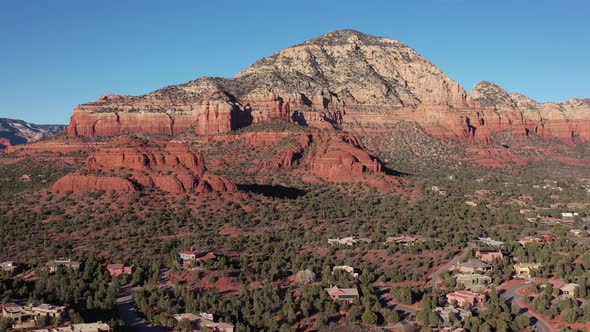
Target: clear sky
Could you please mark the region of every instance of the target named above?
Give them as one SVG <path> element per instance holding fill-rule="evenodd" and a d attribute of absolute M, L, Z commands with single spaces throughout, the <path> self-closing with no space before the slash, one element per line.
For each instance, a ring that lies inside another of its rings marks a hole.
<path fill-rule="evenodd" d="M 138 95 L 172 84 L 182 83 L 203 76 L 231 77 L 258 59 L 331 30 L 350 28 L 370 34 L 395 38 L 414 48 L 469 90 L 480 80 L 492 80 L 509 91 L 521 92 L 539 101 L 563 101 L 575 97 L 590 97 L 590 0 L 456 0 L 352 1 L 294 0 L 290 1 L 136 0 L 0 0 L 0 117 L 16 118 L 38 123 L 67 123 L 76 104 L 95 100 L 100 95 L 110 93 Z"/>

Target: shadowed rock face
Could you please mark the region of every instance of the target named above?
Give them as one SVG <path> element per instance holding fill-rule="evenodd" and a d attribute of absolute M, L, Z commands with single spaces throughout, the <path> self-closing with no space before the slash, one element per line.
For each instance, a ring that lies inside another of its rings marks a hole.
<path fill-rule="evenodd" d="M 100 97 L 98 101 L 81 105 L 75 109 L 68 130 L 68 137 L 112 136 L 124 132 L 142 132 L 174 135 L 187 131 L 203 135 L 223 133 L 271 118 L 281 118 L 305 125 L 324 127 L 336 126 L 350 130 L 361 136 L 367 130 L 378 130 L 401 121 L 415 121 L 435 137 L 462 140 L 488 142 L 494 133 L 510 128 L 524 136 L 535 133 L 545 138 L 557 138 L 569 144 L 590 140 L 590 107 L 587 101 L 574 100 L 564 103 L 538 103 L 522 95 L 510 94 L 491 82 L 480 82 L 468 95 L 462 86 L 447 76 L 438 68 L 411 48 L 393 39 L 371 36 L 352 30 L 341 30 L 327 33 L 258 61 L 232 79 L 204 77 L 184 84 L 167 87 L 139 97 L 109 95 Z"/>

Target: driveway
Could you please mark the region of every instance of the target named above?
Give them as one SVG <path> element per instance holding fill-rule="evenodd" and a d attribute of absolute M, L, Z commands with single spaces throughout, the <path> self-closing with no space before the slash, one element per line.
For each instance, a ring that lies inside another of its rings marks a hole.
<path fill-rule="evenodd" d="M 431 288 L 436 288 L 440 281 L 440 276 L 443 272 L 447 270 L 453 265 L 460 262 L 464 258 L 466 257 L 471 249 L 475 248 L 475 244 L 470 244 L 465 248 L 464 248 L 460 254 L 456 256 L 448 262 L 440 266 L 436 271 L 431 274 L 430 279 L 427 286 Z"/>
<path fill-rule="evenodd" d="M 532 318 L 535 322 L 534 326 L 535 326 L 537 332 L 552 332 L 557 330 L 552 328 L 549 324 L 544 321 L 544 318 L 535 313 L 533 313 L 519 303 L 522 301 L 522 296 L 518 292 L 519 289 L 529 285 L 523 282 L 521 283 L 515 284 L 505 288 L 505 291 L 500 296 L 507 301 L 511 305 L 513 304 L 520 309 L 520 312 Z"/>
<path fill-rule="evenodd" d="M 139 288 L 124 287 L 121 292 L 120 297 L 116 299 L 119 314 L 120 318 L 125 322 L 126 326 L 138 332 L 168 332 L 168 329 L 163 327 L 155 326 L 149 324 L 142 318 L 134 307 L 132 298 L 131 293 L 135 290 Z"/>

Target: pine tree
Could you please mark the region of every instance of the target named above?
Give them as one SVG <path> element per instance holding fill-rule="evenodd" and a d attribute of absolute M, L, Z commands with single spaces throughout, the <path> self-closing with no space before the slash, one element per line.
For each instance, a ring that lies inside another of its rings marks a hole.
<path fill-rule="evenodd" d="M 366 324 L 373 325 L 377 324 L 378 317 L 377 316 L 369 307 L 366 307 L 364 312 L 361 317 L 362 322 Z"/>

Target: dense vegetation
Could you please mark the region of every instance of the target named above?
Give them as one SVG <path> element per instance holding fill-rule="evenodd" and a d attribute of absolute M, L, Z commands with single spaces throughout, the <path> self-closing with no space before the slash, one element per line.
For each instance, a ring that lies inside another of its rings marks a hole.
<path fill-rule="evenodd" d="M 573 238 L 568 230 L 574 228 L 586 229 L 584 220 L 590 213 L 589 206 L 574 209 L 580 213 L 570 225 L 549 225 L 529 222 L 519 209 L 549 208 L 540 211 L 544 216 L 557 217 L 570 209 L 557 203 L 587 202 L 587 196 L 575 170 L 568 176 L 552 178 L 550 167 L 542 172 L 530 172 L 524 167 L 507 172 L 453 164 L 438 168 L 422 165 L 411 170 L 412 160 L 407 158 L 401 165 L 407 193 L 377 191 L 360 183 L 321 185 L 307 183 L 278 171 L 272 174 L 244 173 L 260 153 L 271 155 L 279 150 L 262 148 L 254 152 L 243 152 L 245 166 L 223 172 L 221 166 L 217 171 L 239 184 L 240 193 L 230 197 L 213 194 L 203 196 L 167 195 L 153 190 L 125 195 L 106 191 L 56 194 L 45 189 L 62 174 L 76 167 L 58 163 L 37 163 L 26 160 L 6 165 L 0 207 L 0 247 L 10 249 L 0 252 L 0 261 L 13 260 L 27 264 L 27 268 L 40 267 L 51 258 L 68 257 L 82 261 L 81 271 L 37 272 L 37 281 L 23 281 L 4 275 L 0 280 L 0 297 L 4 303 L 14 298 L 67 305 L 71 308 L 70 318 L 75 321 L 99 319 L 116 322 L 114 301 L 124 284 L 145 285 L 132 294 L 136 306 L 148 320 L 169 327 L 176 326 L 171 314 L 185 312 L 209 312 L 221 320 L 234 323 L 238 331 L 285 331 L 295 326 L 317 328 L 343 324 L 372 325 L 397 322 L 407 314 L 394 310 L 384 294 L 390 295 L 396 302 L 408 305 L 420 303 L 416 317 L 425 327 L 433 327 L 442 323 L 430 309 L 444 304 L 444 294 L 459 289 L 451 273 L 442 273 L 442 289 L 434 290 L 426 286 L 430 274 L 446 261 L 456 256 L 479 237 L 491 237 L 506 242 L 505 258 L 494 262 L 490 274 L 494 287 L 511 278 L 513 262 L 534 261 L 544 265 L 537 275 L 580 284 L 578 299 L 590 299 L 590 255 L 586 254 L 587 236 Z M 533 322 L 508 305 L 494 291 L 487 297 L 488 307 L 471 318 L 455 323 L 472 331 L 521 330 Z M 538 311 L 566 322 L 589 319 L 588 306 L 577 300 L 559 301 L 557 291 L 538 288 L 528 300 Z M 192 271 L 183 270 L 178 263 L 178 250 L 200 249 L 217 253 L 217 258 Z M 331 285 L 358 288 L 361 297 L 350 304 L 332 302 L 324 289 Z M 114 280 L 107 275 L 103 265 L 110 262 L 126 262 L 138 266 L 132 277 Z M 355 236 L 371 239 L 353 246 L 328 245 L 327 238 Z M 523 236 L 557 235 L 559 240 L 523 246 L 516 241 Z M 385 242 L 388 236 L 414 235 L 422 240 L 408 247 Z M 207 160 L 224 146 L 238 151 L 241 143 L 213 143 L 202 148 Z M 335 265 L 351 265 L 359 275 L 357 280 L 345 273 L 331 271 Z M 46 181 L 19 182 L 20 172 Z M 261 126 L 259 130 L 284 130 L 272 123 Z M 430 189 L 434 185 L 445 188 L 448 195 L 440 195 Z M 289 146 L 292 137 L 286 137 L 278 145 Z M 521 195 L 533 195 L 534 201 L 522 201 Z M 380 289 L 381 285 L 392 285 L 391 291 Z M 481 189 L 490 190 L 489 194 L 475 194 Z M 466 200 L 474 201 L 478 206 L 465 205 Z M 562 190 L 542 188 L 546 184 Z M 465 258 L 474 257 L 472 248 Z"/>

